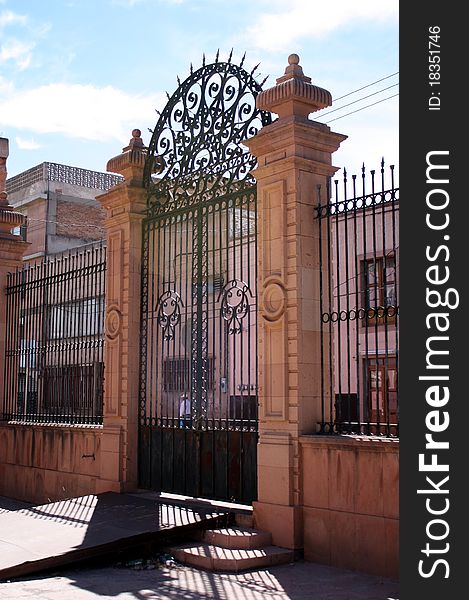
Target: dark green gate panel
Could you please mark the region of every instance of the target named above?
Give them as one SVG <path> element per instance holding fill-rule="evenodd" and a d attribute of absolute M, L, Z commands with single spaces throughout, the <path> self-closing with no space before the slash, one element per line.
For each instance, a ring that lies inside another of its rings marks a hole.
<path fill-rule="evenodd" d="M 256 498 L 257 390 L 257 318 L 256 295 L 257 263 L 257 218 L 255 181 L 251 173 L 257 162 L 242 143 L 271 121 L 270 115 L 255 108 L 255 99 L 261 88 L 252 75 L 229 61 L 205 65 L 181 84 L 161 114 L 150 142 L 145 170 L 145 182 L 148 192 L 148 211 L 143 227 L 141 330 L 141 361 L 139 463 L 140 485 L 146 488 L 194 496 L 224 499 L 249 503 Z"/>

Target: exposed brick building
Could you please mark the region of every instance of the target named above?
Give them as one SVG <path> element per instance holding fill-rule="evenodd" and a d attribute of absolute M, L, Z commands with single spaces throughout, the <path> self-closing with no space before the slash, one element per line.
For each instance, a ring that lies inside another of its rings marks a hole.
<path fill-rule="evenodd" d="M 122 180 L 122 176 L 53 163 L 45 162 L 6 180 L 6 186 L 9 202 L 15 210 L 24 214 L 27 218 L 27 227 L 22 228 L 23 236 L 30 244 L 25 257 L 26 261 L 84 245 L 105 238 L 103 224 L 104 210 L 94 198 Z"/>

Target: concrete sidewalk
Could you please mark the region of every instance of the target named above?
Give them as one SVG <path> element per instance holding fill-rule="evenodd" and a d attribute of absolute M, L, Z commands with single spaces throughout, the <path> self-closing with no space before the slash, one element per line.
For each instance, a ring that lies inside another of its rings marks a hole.
<path fill-rule="evenodd" d="M 194 600 L 198 599 L 225 600 L 392 600 L 398 599 L 398 584 L 388 579 L 366 575 L 301 561 L 292 564 L 272 567 L 267 570 L 252 571 L 240 574 L 216 574 L 197 570 L 186 566 L 162 567 L 152 570 L 140 570 L 112 567 L 74 569 L 0 584 L 0 600 L 91 600 L 97 598 L 125 600 Z"/>
<path fill-rule="evenodd" d="M 194 600 L 199 599 L 224 600 L 396 600 L 398 596 L 398 583 L 391 580 L 303 561 L 237 574 L 211 573 L 180 565 L 139 570 L 129 567 L 106 566 L 86 567 L 71 567 L 57 571 L 49 571 L 41 575 L 35 574 L 0 583 L 0 600 L 89 600 L 97 598 L 125 600 Z M 4 522 L 11 511 L 29 512 L 31 505 L 0 497 L 0 513 Z M 8 562 L 11 550 L 2 556 Z M 141 514 L 147 517 L 147 509 Z"/>
<path fill-rule="evenodd" d="M 141 495 L 106 493 L 84 496 L 37 506 L 24 506 L 7 498 L 0 498 L 0 580 L 24 576 L 51 568 L 55 568 L 89 558 L 108 555 L 147 543 L 156 543 L 177 532 L 189 536 L 192 529 L 203 524 L 215 524 L 227 511 L 220 511 L 209 505 L 204 507 L 173 503 L 160 499 L 145 498 Z"/>

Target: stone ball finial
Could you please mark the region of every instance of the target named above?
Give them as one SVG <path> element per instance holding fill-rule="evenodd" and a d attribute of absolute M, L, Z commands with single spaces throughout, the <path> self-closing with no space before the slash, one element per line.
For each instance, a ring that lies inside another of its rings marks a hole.
<path fill-rule="evenodd" d="M 284 81 L 291 79 L 298 79 L 310 83 L 312 79 L 304 75 L 302 67 L 299 64 L 300 59 L 299 55 L 295 53 L 291 53 L 288 57 L 288 64 L 286 68 L 283 76 L 277 79 L 277 83 L 281 83 Z"/>
<path fill-rule="evenodd" d="M 126 151 L 130 149 L 139 148 L 143 148 L 144 146 L 143 141 L 141 138 L 141 130 L 135 127 L 132 131 L 132 136 L 127 147 L 122 150 Z"/>

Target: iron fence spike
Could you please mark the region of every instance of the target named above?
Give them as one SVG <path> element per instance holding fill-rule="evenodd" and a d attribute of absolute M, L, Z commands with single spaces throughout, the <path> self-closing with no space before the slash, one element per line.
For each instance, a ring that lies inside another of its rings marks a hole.
<path fill-rule="evenodd" d="M 250 74 L 252 77 L 254 73 L 260 65 L 260 63 L 256 64 L 258 65 L 255 65 Z"/>

